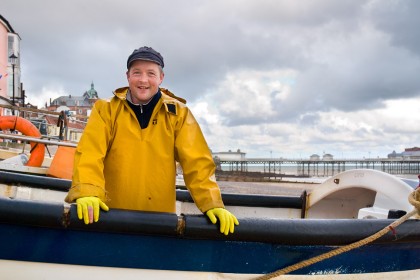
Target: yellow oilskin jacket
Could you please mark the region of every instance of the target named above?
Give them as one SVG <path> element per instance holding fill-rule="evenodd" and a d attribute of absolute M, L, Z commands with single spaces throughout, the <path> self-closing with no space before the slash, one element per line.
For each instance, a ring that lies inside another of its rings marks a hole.
<path fill-rule="evenodd" d="M 215 165 L 210 151 L 199 126 L 191 112 L 182 101 L 166 89 L 161 88 L 162 96 L 155 107 L 147 128 L 141 129 L 135 114 L 127 103 L 126 98 L 128 88 L 119 88 L 114 93 L 114 97 L 109 100 L 99 100 L 95 103 L 83 134 L 76 150 L 74 164 L 74 171 L 72 179 L 72 186 L 64 201 L 70 203 L 81 197 L 90 196 L 95 196 L 99 198 L 112 208 L 164 212 L 175 212 L 176 198 L 175 180 L 176 172 L 176 160 L 181 164 L 186 185 L 192 196 L 196 205 L 203 213 L 215 207 L 224 207 L 221 197 L 220 190 L 215 180 Z"/>

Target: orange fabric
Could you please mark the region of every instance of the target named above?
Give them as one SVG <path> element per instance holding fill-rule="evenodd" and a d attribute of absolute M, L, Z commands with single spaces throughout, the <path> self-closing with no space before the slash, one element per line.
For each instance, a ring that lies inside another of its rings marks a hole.
<path fill-rule="evenodd" d="M 73 172 L 73 165 L 76 148 L 63 146 L 59 146 L 56 152 L 49 168 L 48 167 L 47 176 L 71 180 Z"/>

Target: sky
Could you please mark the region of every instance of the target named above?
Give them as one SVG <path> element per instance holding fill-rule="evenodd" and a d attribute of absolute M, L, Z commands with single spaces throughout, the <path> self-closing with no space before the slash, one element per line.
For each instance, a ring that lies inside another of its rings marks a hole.
<path fill-rule="evenodd" d="M 111 97 L 114 89 L 127 85 L 126 72 L 126 60 L 133 50 L 143 46 L 151 46 L 163 55 L 165 63 L 165 77 L 161 86 L 184 98 L 200 125 L 212 152 L 239 151 L 246 153 L 247 158 L 308 158 L 313 154 L 331 154 L 337 159 L 345 159 L 386 157 L 391 151 L 401 152 L 410 147 L 420 147 L 420 0 L 248 0 L 166 0 L 144 1 L 73 0 L 69 1 L 43 0 L 36 1 L 8 0 L 1 3 L 0 13 L 21 37 L 21 61 L 22 81 L 28 101 L 41 107 L 50 100 L 64 95 L 82 95 L 93 83 L 101 99 Z"/>

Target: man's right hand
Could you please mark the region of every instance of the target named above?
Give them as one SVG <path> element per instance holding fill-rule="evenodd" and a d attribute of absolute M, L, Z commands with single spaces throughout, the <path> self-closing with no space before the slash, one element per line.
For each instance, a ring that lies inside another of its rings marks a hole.
<path fill-rule="evenodd" d="M 206 214 L 212 223 L 215 224 L 219 219 L 220 223 L 220 232 L 225 234 L 226 235 L 230 233 L 234 233 L 234 227 L 235 225 L 239 226 L 239 223 L 236 217 L 231 213 L 227 210 L 223 208 L 214 208 L 207 211 Z"/>
<path fill-rule="evenodd" d="M 83 197 L 76 199 L 77 209 L 78 218 L 81 220 L 83 219 L 85 224 L 88 224 L 99 221 L 99 215 L 100 209 L 107 211 L 109 210 L 109 207 L 97 197 Z"/>

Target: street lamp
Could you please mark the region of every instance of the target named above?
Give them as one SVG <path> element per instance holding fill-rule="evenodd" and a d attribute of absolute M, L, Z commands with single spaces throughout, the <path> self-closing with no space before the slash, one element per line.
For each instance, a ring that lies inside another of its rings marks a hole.
<path fill-rule="evenodd" d="M 12 66 L 13 78 L 13 86 L 12 84 L 13 90 L 12 101 L 12 105 L 15 106 L 15 65 L 17 64 L 17 60 L 18 58 L 13 52 L 13 54 L 9 56 L 9 62 L 10 62 Z M 13 115 L 15 115 L 15 111 L 13 107 L 12 114 Z"/>

